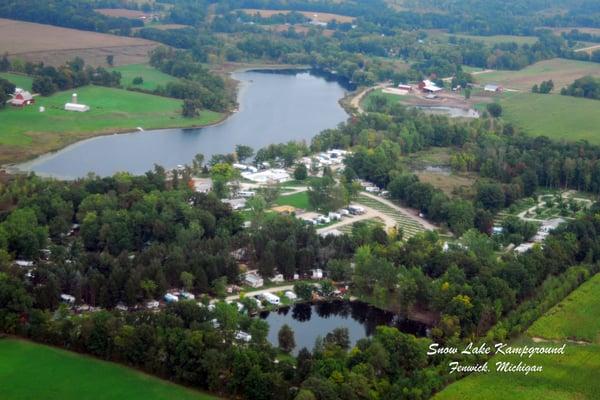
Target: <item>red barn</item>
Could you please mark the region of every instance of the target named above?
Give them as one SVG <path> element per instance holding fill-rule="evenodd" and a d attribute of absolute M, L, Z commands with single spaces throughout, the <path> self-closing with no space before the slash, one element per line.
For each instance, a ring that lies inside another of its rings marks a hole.
<path fill-rule="evenodd" d="M 35 99 L 33 97 L 30 92 L 24 90 L 19 88 L 15 89 L 15 93 L 10 101 L 8 102 L 12 105 L 18 107 L 22 107 L 28 105 L 34 104 L 35 103 Z"/>

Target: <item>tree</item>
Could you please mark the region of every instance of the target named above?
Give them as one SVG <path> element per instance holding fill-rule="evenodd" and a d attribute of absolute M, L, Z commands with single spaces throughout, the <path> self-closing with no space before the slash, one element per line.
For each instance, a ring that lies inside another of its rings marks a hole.
<path fill-rule="evenodd" d="M 107 55 L 106 58 L 106 62 L 109 66 L 113 66 L 114 64 L 114 55 Z"/>
<path fill-rule="evenodd" d="M 336 345 L 342 349 L 346 350 L 350 348 L 350 341 L 349 332 L 348 328 L 336 328 L 331 332 L 326 335 L 324 340 L 325 344 Z"/>
<path fill-rule="evenodd" d="M 190 291 L 193 289 L 194 285 L 194 280 L 195 278 L 193 274 L 189 272 L 185 271 L 182 271 L 180 275 L 180 280 L 185 290 Z"/>
<path fill-rule="evenodd" d="M 235 151 L 239 162 L 243 162 L 248 159 L 251 158 L 254 154 L 254 150 L 252 147 L 245 145 L 241 145 L 239 144 L 235 146 Z"/>
<path fill-rule="evenodd" d="M 305 300 L 311 300 L 314 287 L 312 284 L 304 282 L 299 282 L 294 285 L 294 291 L 300 299 Z"/>
<path fill-rule="evenodd" d="M 326 212 L 339 209 L 348 203 L 348 195 L 344 186 L 335 183 L 333 179 L 329 177 L 326 177 L 312 180 L 309 185 L 308 194 L 309 202 L 312 208 Z"/>
<path fill-rule="evenodd" d="M 156 283 L 153 280 L 149 279 L 145 279 L 140 282 L 140 287 L 144 293 L 144 297 L 147 299 L 152 299 L 156 291 L 157 287 Z"/>
<path fill-rule="evenodd" d="M 132 81 L 133 85 L 140 85 L 144 83 L 143 77 L 139 76 L 136 76 Z"/>
<path fill-rule="evenodd" d="M 478 186 L 476 197 L 476 201 L 480 203 L 484 208 L 493 211 L 497 211 L 504 205 L 505 199 L 503 191 L 500 185 L 495 183 L 485 183 Z"/>
<path fill-rule="evenodd" d="M 494 118 L 499 118 L 502 114 L 503 110 L 501 105 L 498 103 L 493 102 L 495 103 L 489 103 L 486 107 L 486 108 L 490 115 Z"/>
<path fill-rule="evenodd" d="M 285 323 L 281 328 L 278 333 L 278 341 L 280 349 L 287 353 L 291 352 L 296 346 L 293 330 Z"/>
<path fill-rule="evenodd" d="M 471 202 L 463 200 L 454 200 L 448 203 L 447 218 L 449 228 L 459 236 L 469 229 L 473 227 L 475 215 L 475 211 L 471 203 Z"/>
<path fill-rule="evenodd" d="M 44 96 L 48 96 L 56 92 L 57 88 L 50 77 L 46 76 L 38 76 L 34 78 L 32 85 L 32 89 L 34 93 L 38 93 Z"/>
<path fill-rule="evenodd" d="M 185 99 L 182 105 L 182 116 L 186 117 L 187 118 L 193 118 L 198 116 L 199 114 L 197 102 L 195 100 Z"/>
<path fill-rule="evenodd" d="M 294 171 L 294 179 L 298 180 L 299 181 L 304 181 L 308 176 L 308 170 L 305 164 L 301 163 L 296 166 L 296 167 Z"/>

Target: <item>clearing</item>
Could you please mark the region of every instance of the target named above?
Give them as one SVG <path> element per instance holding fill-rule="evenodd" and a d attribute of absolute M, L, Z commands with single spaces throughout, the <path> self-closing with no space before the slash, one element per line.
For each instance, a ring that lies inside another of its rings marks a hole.
<path fill-rule="evenodd" d="M 91 357 L 43 345 L 16 339 L 1 339 L 0 344 L 0 357 L 3 361 L 0 365 L 0 382 L 3 400 L 48 399 L 73 400 L 77 399 L 100 400 L 119 399 L 138 400 L 158 400 L 173 398 L 184 400 L 209 400 L 217 398 L 207 394 L 189 389 L 120 365 L 95 359 Z"/>
<path fill-rule="evenodd" d="M 34 62 L 42 61 L 46 64 L 55 65 L 61 65 L 77 56 L 83 58 L 87 64 L 95 66 L 106 66 L 106 55 L 114 55 L 114 65 L 121 65 L 148 62 L 148 52 L 158 46 L 158 43 L 147 40 L 65 28 L 48 25 L 5 19 L 0 18 L 0 49 L 12 57 Z"/>
<path fill-rule="evenodd" d="M 22 88 L 27 90 L 31 90 L 33 78 L 28 76 L 14 73 L 2 72 L 4 73 L 0 73 L 0 77 L 9 81 L 16 85 L 16 87 Z"/>
<path fill-rule="evenodd" d="M 547 95 L 527 93 L 506 93 L 499 99 L 503 109 L 503 119 L 512 122 L 524 130 L 527 134 L 535 136 L 545 135 L 553 139 L 573 141 L 584 139 L 595 144 L 600 144 L 600 101 L 553 94 Z"/>
<path fill-rule="evenodd" d="M 308 194 L 309 193 L 305 190 L 301 191 L 297 191 L 292 194 L 287 194 L 283 193 L 280 197 L 275 200 L 276 205 L 280 206 L 285 205 L 294 207 L 298 209 L 307 210 L 313 210 L 309 203 Z"/>
<path fill-rule="evenodd" d="M 531 45 L 537 42 L 538 38 L 534 36 L 527 36 L 505 35 L 481 36 L 462 34 L 457 34 L 447 33 L 443 35 L 448 38 L 452 37 L 456 37 L 458 39 L 468 39 L 468 40 L 484 42 L 485 44 L 492 45 L 503 43 L 516 43 L 520 45 L 527 44 Z"/>
<path fill-rule="evenodd" d="M 120 8 L 103 8 L 101 9 L 95 9 L 94 11 L 103 15 L 111 17 L 123 18 L 132 19 L 144 19 L 151 18 L 152 14 L 137 10 L 126 9 Z"/>
<path fill-rule="evenodd" d="M 433 400 L 510 399 L 522 400 L 535 399 L 581 400 L 591 400 L 600 398 L 600 382 L 597 378 L 600 367 L 600 327 L 597 316 L 600 311 L 600 302 L 597 297 L 600 286 L 600 276 L 598 274 L 585 283 L 534 323 L 523 337 L 511 345 L 516 346 L 541 346 L 550 345 L 531 338 L 540 335 L 557 340 L 552 346 L 560 345 L 566 342 L 565 354 L 549 355 L 535 355 L 530 358 L 521 358 L 517 355 L 495 355 L 488 363 L 491 373 L 475 373 L 452 384 L 435 396 Z M 515 364 L 521 362 L 531 365 L 539 365 L 543 367 L 543 371 L 528 374 L 500 372 L 496 372 L 496 362 L 510 361 Z M 568 341 L 572 337 L 595 341 L 594 344 L 579 344 Z"/>
<path fill-rule="evenodd" d="M 589 62 L 556 58 L 539 62 L 517 71 L 498 71 L 490 72 L 476 76 L 478 83 L 485 84 L 489 83 L 500 84 L 507 88 L 529 91 L 534 84 L 539 84 L 543 81 L 553 79 L 555 86 L 555 91 L 586 75 L 600 77 L 600 64 Z"/>
<path fill-rule="evenodd" d="M 23 108 L 8 107 L 0 112 L 3 128 L 0 134 L 0 163 L 21 161 L 51 151 L 57 150 L 76 141 L 104 134 L 132 131 L 139 127 L 146 129 L 201 126 L 215 123 L 224 118 L 223 114 L 206 110 L 201 112 L 198 118 L 184 118 L 181 114 L 182 101 L 180 100 L 119 89 L 96 86 L 87 86 L 76 89 L 80 102 L 90 106 L 90 111 L 83 113 L 63 111 L 64 104 L 70 100 L 72 91 L 59 92 L 49 97 L 36 96 L 36 105 Z M 39 112 L 39 106 L 45 106 L 45 112 Z"/>
<path fill-rule="evenodd" d="M 146 64 L 131 64 L 109 69 L 122 73 L 121 74 L 122 78 L 120 83 L 125 87 L 129 87 L 149 90 L 153 90 L 160 86 L 164 86 L 168 83 L 177 81 L 177 78 L 162 72 Z M 137 77 L 143 77 L 143 83 L 137 85 L 133 84 L 133 79 Z"/>
<path fill-rule="evenodd" d="M 355 18 L 353 17 L 336 14 L 305 11 L 295 11 L 315 21 L 327 23 L 335 20 L 340 23 L 351 23 Z M 268 17 L 279 14 L 287 14 L 291 12 L 291 10 L 283 10 L 261 9 L 241 9 L 243 12 L 251 15 L 258 14 L 262 17 L 268 18 Z"/>

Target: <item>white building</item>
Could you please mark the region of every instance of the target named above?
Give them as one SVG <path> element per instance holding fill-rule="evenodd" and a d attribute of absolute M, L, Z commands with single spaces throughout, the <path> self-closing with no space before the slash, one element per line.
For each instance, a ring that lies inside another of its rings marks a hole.
<path fill-rule="evenodd" d="M 236 331 L 235 334 L 235 339 L 238 340 L 246 342 L 250 342 L 252 340 L 252 336 L 249 334 L 243 331 Z"/>
<path fill-rule="evenodd" d="M 159 302 L 156 300 L 151 300 L 146 303 L 146 308 L 149 309 L 157 309 L 159 306 Z"/>
<path fill-rule="evenodd" d="M 258 172 L 254 173 L 250 172 L 242 172 L 242 177 L 255 182 L 260 183 L 267 183 L 271 182 L 278 183 L 286 182 L 291 180 L 290 174 L 286 171 L 282 169 L 268 169 Z"/>
<path fill-rule="evenodd" d="M 166 293 L 164 297 L 165 302 L 170 303 L 178 302 L 179 301 L 179 297 L 171 293 Z"/>
<path fill-rule="evenodd" d="M 311 270 L 311 278 L 314 279 L 322 279 L 323 277 L 323 273 L 322 269 L 313 269 L 315 270 Z"/>
<path fill-rule="evenodd" d="M 268 302 L 269 304 L 274 305 L 279 305 L 280 303 L 280 298 L 272 293 L 266 292 L 262 295 L 264 299 L 264 300 Z"/>
<path fill-rule="evenodd" d="M 296 300 L 298 298 L 296 294 L 294 292 L 290 291 L 286 291 L 284 294 L 284 296 L 290 300 Z"/>
<path fill-rule="evenodd" d="M 84 104 L 79 104 L 78 101 L 77 94 L 73 93 L 71 102 L 69 102 L 65 103 L 64 110 L 69 111 L 84 112 L 89 111 L 90 107 Z"/>
<path fill-rule="evenodd" d="M 193 300 L 195 299 L 195 295 L 186 291 L 182 291 L 181 293 L 180 291 L 180 297 L 186 300 Z"/>
<path fill-rule="evenodd" d="M 68 304 L 74 304 L 76 299 L 75 298 L 74 296 L 62 293 L 60 296 L 61 301 Z"/>
<path fill-rule="evenodd" d="M 263 286 L 264 285 L 264 281 L 262 277 L 256 273 L 247 273 L 244 277 L 244 283 L 254 288 L 258 288 Z"/>

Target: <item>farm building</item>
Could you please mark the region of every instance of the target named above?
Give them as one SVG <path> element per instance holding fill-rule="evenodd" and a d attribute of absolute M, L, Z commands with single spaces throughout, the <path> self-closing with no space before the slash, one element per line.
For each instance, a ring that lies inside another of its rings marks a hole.
<path fill-rule="evenodd" d="M 65 103 L 64 110 L 69 111 L 84 112 L 89 111 L 90 107 L 84 104 L 79 104 L 78 101 L 77 94 L 73 93 L 71 102 Z"/>
<path fill-rule="evenodd" d="M 424 81 L 420 82 L 418 86 L 421 91 L 428 93 L 436 93 L 442 91 L 443 89 L 439 87 L 433 82 L 429 80 L 422 80 Z"/>
<path fill-rule="evenodd" d="M 397 87 L 398 89 L 403 90 L 410 92 L 414 89 L 413 88 L 411 85 L 405 84 L 399 84 Z"/>
<path fill-rule="evenodd" d="M 488 84 L 484 86 L 484 91 L 487 92 L 498 93 L 502 93 L 504 90 L 505 89 L 501 86 L 493 84 Z"/>
<path fill-rule="evenodd" d="M 16 107 L 23 107 L 35 103 L 35 100 L 30 92 L 20 88 L 16 88 L 14 93 L 8 103 Z"/>

